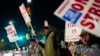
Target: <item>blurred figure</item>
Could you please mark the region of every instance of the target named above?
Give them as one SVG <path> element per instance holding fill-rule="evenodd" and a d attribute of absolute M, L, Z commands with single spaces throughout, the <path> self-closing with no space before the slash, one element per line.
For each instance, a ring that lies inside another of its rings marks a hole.
<path fill-rule="evenodd" d="M 3 52 L 0 48 L 0 56 L 3 56 Z"/>
<path fill-rule="evenodd" d="M 44 32 L 46 36 L 46 39 L 44 51 L 45 56 L 58 56 L 59 53 L 57 53 L 57 47 L 56 38 L 57 36 L 55 32 L 50 30 L 49 27 L 45 26 L 44 28 Z"/>
<path fill-rule="evenodd" d="M 75 44 L 71 43 L 70 43 L 68 48 L 72 55 L 73 56 L 100 56 L 100 52 L 99 45 L 97 44 L 91 44 L 90 39 L 91 36 L 88 32 L 84 31 L 83 31 L 80 36 L 81 36 L 81 37 L 80 41 Z"/>
<path fill-rule="evenodd" d="M 66 41 L 65 44 L 64 48 L 60 48 L 60 56 L 72 56 L 69 50 L 68 49 L 68 43 Z"/>
<path fill-rule="evenodd" d="M 38 45 L 40 48 L 41 46 L 42 56 L 44 56 L 44 48 L 40 45 L 41 41 L 40 43 L 40 38 L 38 37 L 35 38 L 37 45 L 38 43 Z"/>
<path fill-rule="evenodd" d="M 30 43 L 29 52 L 29 56 L 43 56 L 41 45 L 40 47 L 36 42 L 36 40 L 32 39 L 31 41 L 30 39 Z"/>
<path fill-rule="evenodd" d="M 7 52 L 3 53 L 4 54 L 0 56 L 14 56 L 14 53 L 13 52 L 5 51 Z M 21 55 L 20 54 L 20 56 L 21 56 Z"/>

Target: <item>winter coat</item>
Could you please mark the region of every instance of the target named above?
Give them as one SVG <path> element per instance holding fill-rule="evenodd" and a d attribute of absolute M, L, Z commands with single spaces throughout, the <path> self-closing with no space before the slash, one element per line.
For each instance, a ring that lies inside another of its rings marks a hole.
<path fill-rule="evenodd" d="M 43 56 L 43 48 L 37 44 L 36 44 L 34 48 L 29 48 L 29 56 Z"/>
<path fill-rule="evenodd" d="M 76 55 L 74 56 L 100 56 L 100 49 L 98 44 L 93 44 L 89 46 L 87 46 L 83 44 L 79 44 L 77 45 L 76 45 L 75 49 L 75 53 Z"/>
<path fill-rule="evenodd" d="M 55 33 L 51 31 L 48 35 L 45 43 L 45 47 L 44 52 L 45 56 L 58 56 L 55 49 L 54 44 L 55 46 L 54 42 L 54 38 L 56 38 L 55 35 Z M 57 48 L 57 47 L 56 46 L 56 48 Z"/>

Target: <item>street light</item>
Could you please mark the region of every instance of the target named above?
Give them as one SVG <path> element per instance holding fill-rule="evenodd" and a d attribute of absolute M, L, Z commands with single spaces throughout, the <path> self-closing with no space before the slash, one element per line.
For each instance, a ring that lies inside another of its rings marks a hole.
<path fill-rule="evenodd" d="M 16 21 L 13 20 L 9 21 L 9 24 L 14 24 L 15 22 Z"/>
<path fill-rule="evenodd" d="M 31 3 L 33 1 L 31 0 L 27 0 L 28 3 Z"/>
<path fill-rule="evenodd" d="M 9 24 L 13 24 L 13 21 L 10 21 Z"/>

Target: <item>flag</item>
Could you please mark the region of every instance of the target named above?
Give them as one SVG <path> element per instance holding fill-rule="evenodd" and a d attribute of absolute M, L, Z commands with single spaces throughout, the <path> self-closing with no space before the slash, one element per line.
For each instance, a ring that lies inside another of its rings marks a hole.
<path fill-rule="evenodd" d="M 7 33 L 7 36 L 10 42 L 14 42 L 18 40 L 18 36 L 14 26 L 13 24 L 6 26 L 5 29 Z"/>
<path fill-rule="evenodd" d="M 22 3 L 19 7 L 21 13 L 24 19 L 26 24 L 29 24 L 31 21 L 30 17 L 27 12 L 24 4 Z"/>

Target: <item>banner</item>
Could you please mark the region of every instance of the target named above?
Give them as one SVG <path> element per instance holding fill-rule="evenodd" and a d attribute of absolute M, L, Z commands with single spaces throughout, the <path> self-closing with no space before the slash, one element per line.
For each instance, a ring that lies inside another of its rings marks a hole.
<path fill-rule="evenodd" d="M 6 26 L 5 29 L 7 33 L 7 36 L 10 42 L 14 42 L 18 40 L 18 36 L 14 26 L 13 24 Z"/>
<path fill-rule="evenodd" d="M 22 3 L 19 7 L 21 13 L 24 19 L 26 24 L 30 23 L 31 21 L 30 17 L 27 12 L 24 4 Z"/>
<path fill-rule="evenodd" d="M 81 35 L 82 29 L 71 23 L 67 21 L 65 24 L 65 41 L 68 42 L 73 42 L 81 40 L 80 39 L 80 35 L 79 37 L 80 33 Z"/>
<path fill-rule="evenodd" d="M 99 30 L 100 26 L 100 0 L 64 0 L 64 1 L 60 6 L 54 13 L 54 14 L 63 20 L 68 21 L 69 21 L 74 24 L 75 24 L 80 27 L 89 32 L 99 37 L 100 37 L 100 33 L 99 35 L 100 31 L 100 28 Z"/>

